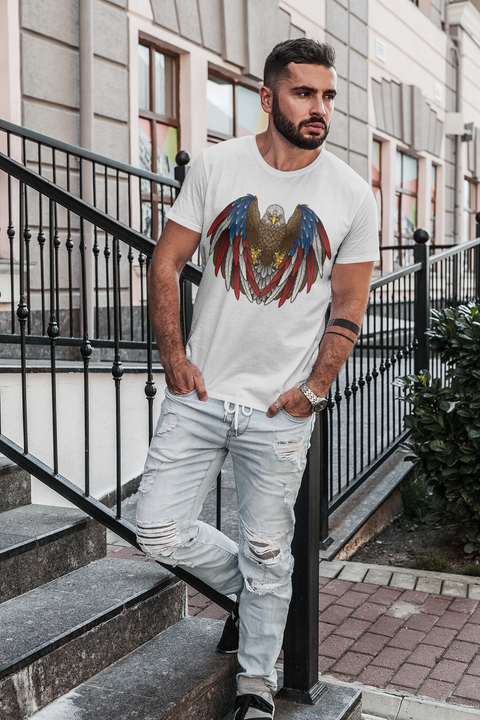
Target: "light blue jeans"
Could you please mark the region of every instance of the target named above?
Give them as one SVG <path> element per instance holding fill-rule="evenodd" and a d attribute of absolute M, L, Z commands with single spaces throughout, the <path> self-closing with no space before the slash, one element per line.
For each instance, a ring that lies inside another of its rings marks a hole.
<path fill-rule="evenodd" d="M 239 601 L 240 635 L 238 658 L 245 678 L 262 678 L 269 689 L 276 689 L 275 663 L 281 647 L 290 599 L 293 562 L 290 549 L 294 528 L 294 506 L 305 465 L 314 418 L 298 419 L 281 410 L 271 419 L 264 412 L 213 399 L 201 403 L 195 391 L 185 395 L 174 395 L 167 390 L 155 434 L 151 443 L 139 492 L 137 511 L 137 536 L 139 544 L 149 556 L 166 564 L 182 566 L 194 575 L 226 595 L 236 595 Z M 228 452 L 232 453 L 240 527 L 239 546 L 215 528 L 198 520 L 203 501 L 219 473 Z"/>

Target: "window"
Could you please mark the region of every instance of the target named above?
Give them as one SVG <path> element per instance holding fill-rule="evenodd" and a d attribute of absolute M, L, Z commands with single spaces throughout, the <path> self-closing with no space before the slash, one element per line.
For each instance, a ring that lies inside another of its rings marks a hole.
<path fill-rule="evenodd" d="M 468 178 L 464 178 L 463 197 L 463 242 L 467 242 L 476 237 L 476 222 L 475 215 L 477 210 L 476 207 L 477 183 Z"/>
<path fill-rule="evenodd" d="M 207 83 L 207 114 L 208 144 L 212 145 L 226 139 L 260 133 L 266 129 L 268 116 L 261 108 L 258 85 L 242 77 L 241 82 L 232 74 L 226 74 L 210 68 Z"/>
<path fill-rule="evenodd" d="M 436 221 L 436 202 L 437 180 L 437 166 L 432 163 L 431 174 L 431 192 L 430 215 L 430 238 L 432 243 L 436 242 L 435 241 Z"/>
<path fill-rule="evenodd" d="M 417 199 L 418 177 L 418 163 L 416 159 L 397 150 L 396 157 L 396 178 L 395 182 L 396 186 L 396 202 L 394 218 L 394 234 L 397 246 L 413 246 L 413 234 L 416 228 L 417 222 Z M 398 252 L 398 265 L 403 266 L 403 253 L 400 249 Z"/>
<path fill-rule="evenodd" d="M 140 167 L 166 177 L 174 178 L 175 158 L 178 151 L 179 135 L 178 108 L 178 58 L 169 52 L 165 51 L 146 39 L 141 38 L 141 42 L 138 47 L 139 121 L 139 151 Z M 157 238 L 163 228 L 164 222 L 159 206 L 160 196 L 153 192 L 153 229 L 152 225 L 152 206 L 149 183 L 145 182 L 142 186 L 142 216 L 143 232 L 150 237 Z M 154 186 L 158 191 L 160 186 Z"/>
<path fill-rule="evenodd" d="M 379 240 L 380 247 L 382 244 L 382 202 L 381 179 L 381 143 L 375 140 L 374 139 L 372 146 L 372 187 L 374 196 L 377 204 L 378 214 Z"/>

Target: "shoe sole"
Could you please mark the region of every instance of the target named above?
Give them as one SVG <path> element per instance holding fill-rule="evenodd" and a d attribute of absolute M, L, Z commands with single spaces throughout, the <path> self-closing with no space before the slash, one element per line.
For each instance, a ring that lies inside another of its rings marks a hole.
<path fill-rule="evenodd" d="M 230 650 L 224 650 L 220 648 L 217 646 L 216 650 L 221 653 L 224 654 L 234 654 L 238 653 L 238 649 Z"/>

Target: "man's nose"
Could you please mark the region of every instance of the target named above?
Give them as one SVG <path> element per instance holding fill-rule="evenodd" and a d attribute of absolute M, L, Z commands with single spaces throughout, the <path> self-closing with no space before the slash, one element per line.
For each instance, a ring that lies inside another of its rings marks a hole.
<path fill-rule="evenodd" d="M 311 115 L 318 115 L 321 117 L 325 116 L 326 111 L 324 103 L 322 96 L 316 96 L 312 102 L 311 111 Z"/>

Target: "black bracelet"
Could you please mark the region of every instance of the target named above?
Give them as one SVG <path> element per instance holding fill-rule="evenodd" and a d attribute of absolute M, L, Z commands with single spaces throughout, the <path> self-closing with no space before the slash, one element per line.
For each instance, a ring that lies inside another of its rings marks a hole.
<path fill-rule="evenodd" d="M 340 318 L 336 318 L 328 325 L 335 325 L 349 330 L 357 335 L 357 337 L 360 332 L 360 327 L 351 321 L 346 319 Z"/>
<path fill-rule="evenodd" d="M 347 336 L 340 333 L 334 331 L 330 331 L 327 329 L 325 333 L 325 335 L 330 334 L 334 334 L 339 336 L 349 341 L 353 344 L 355 344 L 356 341 Z"/>

